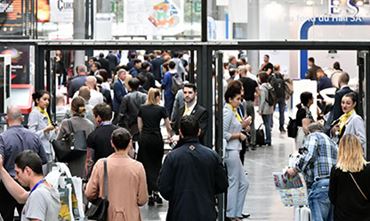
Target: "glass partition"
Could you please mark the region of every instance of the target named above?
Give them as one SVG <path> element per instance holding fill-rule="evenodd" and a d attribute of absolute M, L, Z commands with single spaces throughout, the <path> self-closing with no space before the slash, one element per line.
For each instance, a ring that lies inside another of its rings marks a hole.
<path fill-rule="evenodd" d="M 286 39 L 291 40 L 363 40 L 370 38 L 369 20 L 370 8 L 369 1 L 355 0 L 284 0 L 280 1 L 264 0 L 208 0 L 208 6 L 207 10 L 208 18 L 208 38 L 213 41 L 222 40 L 282 40 Z"/>

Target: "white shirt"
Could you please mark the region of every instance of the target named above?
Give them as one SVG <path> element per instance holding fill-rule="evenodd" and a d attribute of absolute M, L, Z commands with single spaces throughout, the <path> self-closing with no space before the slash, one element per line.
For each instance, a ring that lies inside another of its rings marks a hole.
<path fill-rule="evenodd" d="M 95 105 L 99 104 L 104 102 L 104 98 L 102 94 L 99 92 L 95 90 L 92 90 L 91 88 L 90 93 L 90 100 L 88 102 L 91 106 L 95 107 Z M 78 96 L 79 95 L 79 91 L 76 91 L 76 92 L 73 97 L 74 98 Z"/>
<path fill-rule="evenodd" d="M 191 114 L 193 110 L 197 103 L 196 101 L 188 108 L 186 108 L 186 102 L 185 105 L 185 110 L 183 116 L 186 116 Z"/>
<path fill-rule="evenodd" d="M 247 73 L 246 77 L 250 78 L 255 81 L 258 82 L 257 79 L 257 77 L 253 74 L 251 72 L 247 72 Z"/>

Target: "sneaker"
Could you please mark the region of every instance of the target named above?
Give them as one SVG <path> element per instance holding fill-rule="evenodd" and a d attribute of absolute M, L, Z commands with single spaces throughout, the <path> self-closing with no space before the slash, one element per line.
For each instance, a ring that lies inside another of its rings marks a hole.
<path fill-rule="evenodd" d="M 148 202 L 148 206 L 154 206 L 155 204 L 155 200 L 153 196 L 150 196 Z"/>

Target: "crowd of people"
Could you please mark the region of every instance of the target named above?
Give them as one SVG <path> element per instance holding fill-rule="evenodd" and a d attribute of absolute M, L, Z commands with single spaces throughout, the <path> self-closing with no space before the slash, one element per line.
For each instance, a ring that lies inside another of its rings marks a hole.
<path fill-rule="evenodd" d="M 330 79 L 320 66 L 315 65 L 315 59 L 311 57 L 308 60 L 309 68 L 306 74 L 306 79 L 317 80 L 317 89 L 319 101 L 317 113 L 319 119 L 314 119 L 310 108 L 314 101 L 314 94 L 308 91 L 300 93 L 300 99 L 295 116 L 295 136 L 296 150 L 300 153 L 295 165 L 287 170 L 287 176 L 295 176 L 299 173 L 303 174 L 307 187 L 309 207 L 311 211 L 311 220 L 319 221 L 342 220 L 370 220 L 368 210 L 370 205 L 368 199 L 370 193 L 369 184 L 369 166 L 365 159 L 366 153 L 366 142 L 365 123 L 360 114 L 361 110 L 358 94 L 349 87 L 350 76 L 341 69 L 339 62 L 335 62 L 333 66 L 334 72 Z M 253 109 L 256 105 L 255 100 L 258 100 L 258 112 L 261 116 L 265 131 L 265 137 L 262 133 L 262 142 L 267 147 L 272 146 L 273 113 L 277 106 L 279 110 L 279 130 L 283 135 L 286 131 L 284 118 L 286 103 L 292 92 L 290 79 L 280 73 L 280 64 L 271 64 L 269 55 L 264 55 L 264 61 L 257 74 L 253 76 L 251 66 L 241 59 L 237 60 L 234 56 L 230 57 L 229 63 L 224 66 L 230 76 L 226 78 L 224 115 L 223 122 L 225 154 L 225 163 L 228 170 L 229 187 L 227 194 L 227 201 L 226 216 L 231 220 L 239 220 L 241 216 L 243 207 L 246 202 L 245 197 L 250 183 L 242 165 L 245 152 L 249 147 L 256 151 L 256 144 L 261 142 L 256 141 L 255 118 Z M 336 87 L 336 91 L 333 95 L 334 101 L 332 105 L 326 104 L 322 98 L 320 92 L 331 87 Z"/>
<path fill-rule="evenodd" d="M 151 206 L 163 204 L 163 198 L 169 201 L 167 220 L 216 220 L 216 194 L 226 193 L 226 220 L 239 221 L 251 215 L 244 211 L 248 189 L 251 184 L 245 171 L 244 160 L 247 149 L 256 150 L 259 144 L 273 149 L 273 115 L 275 108 L 279 108 L 279 132 L 286 133 L 285 116 L 286 104 L 292 93 L 291 80 L 281 73 L 279 64 L 271 64 L 269 55 L 264 55 L 264 61 L 257 74 L 252 74 L 252 67 L 244 58 L 231 57 L 225 67 L 230 76 L 225 79 L 223 118 L 223 133 L 225 154 L 223 159 L 210 147 L 204 146 L 204 138 L 210 127 L 207 123 L 211 113 L 197 101 L 197 85 L 188 82 L 188 62 L 183 52 L 151 51 L 141 60 L 135 50 L 128 53 L 129 63 L 121 65 L 120 53 L 110 52 L 106 57 L 102 54 L 75 68 L 76 76 L 72 77 L 65 68 L 61 52 L 57 51 L 52 71 L 60 76 L 59 83 L 67 87 L 66 94 L 57 94 L 55 116 L 50 116 L 48 110 L 51 97 L 49 91 L 37 91 L 33 94 L 34 106 L 28 118 L 27 128 L 23 127 L 24 119 L 19 107 L 8 105 L 6 119 L 9 128 L 0 135 L 0 213 L 4 220 L 13 220 L 15 207 L 23 220 L 58 220 L 60 205 L 57 191 L 44 179 L 50 164 L 59 161 L 67 164 L 72 175 L 80 177 L 85 181 L 84 190 L 85 203 L 104 196 L 107 189 L 109 205 L 107 220 L 141 220 L 139 207 L 145 205 Z M 359 102 L 357 94 L 348 87 L 349 75 L 343 71 L 340 76 L 333 106 L 328 113 L 325 124 L 314 120 L 310 108 L 314 101 L 313 94 L 309 92 L 302 92 L 296 115 L 297 128 L 296 145 L 302 156 L 294 167 L 287 170 L 287 174 L 293 176 L 300 172 L 304 174 L 309 194 L 309 205 L 314 220 L 330 220 L 333 214 L 336 220 L 368 220 L 369 168 L 364 157 L 366 145 L 365 125 L 361 116 L 356 112 Z M 82 134 L 81 138 L 86 150 L 73 158 L 61 159 L 53 141 L 64 141 L 74 136 L 77 141 L 77 133 Z M 327 77 L 320 67 L 314 66 L 314 58 L 309 58 L 312 65 L 307 74 L 309 78 L 318 79 L 319 88 L 327 87 Z M 255 112 L 260 115 L 266 132 L 261 141 L 257 136 Z M 166 141 L 174 145 L 164 160 L 164 146 Z"/>

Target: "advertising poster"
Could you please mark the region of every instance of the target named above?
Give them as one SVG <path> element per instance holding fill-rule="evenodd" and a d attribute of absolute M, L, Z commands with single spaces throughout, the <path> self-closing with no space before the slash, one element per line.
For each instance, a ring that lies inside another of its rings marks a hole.
<path fill-rule="evenodd" d="M 29 64 L 30 66 L 29 53 L 30 49 L 29 46 L 18 46 L 14 47 L 0 47 L 0 54 L 2 55 L 6 54 L 11 55 L 11 65 L 12 63 L 11 76 L 12 84 L 28 84 L 30 83 L 30 79 Z"/>
<path fill-rule="evenodd" d="M 180 33 L 184 31 L 184 1 L 182 0 L 173 1 L 169 0 L 127 0 L 125 7 L 124 5 L 125 10 L 124 21 L 127 35 L 175 35 Z"/>

